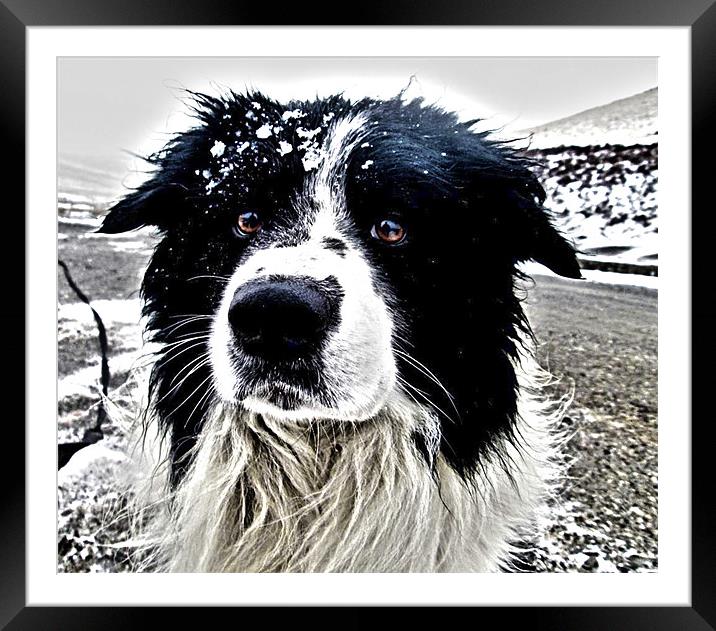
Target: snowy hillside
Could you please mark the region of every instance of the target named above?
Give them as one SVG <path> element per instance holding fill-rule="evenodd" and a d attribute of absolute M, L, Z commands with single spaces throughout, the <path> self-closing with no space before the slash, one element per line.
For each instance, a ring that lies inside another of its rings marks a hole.
<path fill-rule="evenodd" d="M 547 193 L 547 205 L 553 212 L 557 225 L 579 248 L 584 266 L 593 267 L 599 261 L 607 263 L 597 267 L 619 271 L 638 271 L 655 275 L 658 262 L 658 224 L 657 201 L 658 171 L 658 145 L 611 145 L 582 147 L 574 146 L 530 151 L 530 156 L 539 162 L 535 169 Z M 630 268 L 634 265 L 644 267 Z"/>
<path fill-rule="evenodd" d="M 633 272 L 656 275 L 658 267 L 658 215 L 657 200 L 658 182 L 657 87 L 644 92 L 524 131 L 533 135 L 527 155 L 536 161 L 535 169 L 547 193 L 547 206 L 553 211 L 557 225 L 579 248 L 583 267 L 622 272 Z"/>
<path fill-rule="evenodd" d="M 522 131 L 522 135 L 532 134 L 530 146 L 534 148 L 545 148 L 574 145 L 583 146 L 608 144 L 627 145 L 656 143 L 658 139 L 657 122 L 658 100 L 658 88 L 654 88 L 638 94 L 580 112 L 568 117 Z"/>

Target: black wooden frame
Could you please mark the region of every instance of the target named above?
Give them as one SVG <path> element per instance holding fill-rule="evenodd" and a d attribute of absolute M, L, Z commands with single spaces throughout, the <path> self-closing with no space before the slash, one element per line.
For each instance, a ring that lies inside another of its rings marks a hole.
<path fill-rule="evenodd" d="M 26 232 L 18 209 L 25 205 L 25 55 L 26 28 L 35 26 L 208 25 L 276 25 L 277 16 L 285 26 L 339 24 L 343 15 L 360 18 L 358 25 L 426 25 L 691 26 L 692 130 L 692 209 L 669 209 L 692 214 L 692 338 L 699 340 L 692 353 L 692 592 L 691 607 L 489 607 L 477 612 L 418 610 L 399 612 L 403 626 L 407 615 L 417 613 L 421 622 L 430 623 L 433 616 L 442 626 L 448 613 L 459 615 L 471 626 L 486 626 L 492 622 L 508 628 L 521 623 L 537 629 L 703 630 L 716 628 L 716 538 L 715 478 L 711 460 L 714 414 L 707 399 L 712 388 L 715 338 L 710 329 L 715 320 L 716 307 L 711 306 L 713 275 L 708 266 L 714 224 L 710 186 L 714 178 L 713 148 L 716 105 L 716 5 L 713 0 L 549 0 L 526 2 L 519 0 L 461 0 L 436 3 L 432 0 L 401 0 L 361 3 L 361 11 L 345 12 L 343 3 L 298 3 L 278 8 L 275 3 L 215 0 L 0 0 L 0 73 L 3 95 L 0 99 L 0 119 L 5 155 L 12 159 L 2 170 L 6 191 L 5 219 L 13 235 Z M 16 371 L 8 379 L 5 401 L 3 454 L 0 464 L 4 471 L 0 509 L 0 624 L 10 629 L 126 628 L 133 624 L 152 624 L 155 618 L 161 626 L 214 626 L 209 618 L 229 614 L 229 624 L 249 624 L 247 616 L 259 615 L 262 625 L 328 622 L 332 626 L 357 628 L 367 626 L 369 618 L 387 618 L 387 612 L 362 607 L 349 615 L 331 611 L 330 617 L 303 609 L 297 613 L 285 610 L 228 612 L 215 608 L 61 607 L 25 607 L 25 497 L 23 456 L 24 428 L 7 394 L 21 390 L 24 371 Z M 25 327 L 24 280 L 17 271 L 17 253 L 4 266 L 3 280 L 11 297 L 1 315 L 5 331 L 24 330 L 27 337 L 33 333 Z M 19 345 L 19 335 L 9 334 L 2 343 L 7 351 Z M 661 419 L 687 426 L 691 419 Z"/>

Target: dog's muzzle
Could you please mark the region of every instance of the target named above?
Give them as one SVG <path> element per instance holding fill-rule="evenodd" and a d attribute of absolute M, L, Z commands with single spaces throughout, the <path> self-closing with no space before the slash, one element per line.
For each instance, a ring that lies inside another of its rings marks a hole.
<path fill-rule="evenodd" d="M 270 361 L 287 361 L 314 356 L 320 349 L 330 327 L 336 323 L 340 306 L 340 297 L 327 293 L 315 279 L 300 277 L 282 277 L 277 279 L 256 280 L 241 286 L 235 293 L 229 307 L 228 318 L 237 345 L 245 354 Z"/>

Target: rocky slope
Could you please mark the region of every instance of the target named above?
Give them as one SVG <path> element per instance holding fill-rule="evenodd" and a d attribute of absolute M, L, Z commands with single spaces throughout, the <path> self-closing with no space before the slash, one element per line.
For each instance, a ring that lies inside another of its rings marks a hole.
<path fill-rule="evenodd" d="M 546 204 L 552 210 L 557 225 L 578 246 L 584 266 L 616 271 L 631 271 L 656 275 L 658 263 L 658 145 L 634 145 L 568 146 L 533 150 L 528 153 L 536 162 L 535 169 L 548 195 Z"/>
<path fill-rule="evenodd" d="M 584 267 L 656 275 L 658 271 L 658 134 L 657 130 L 658 90 L 653 89 L 521 132 L 530 137 L 530 147 L 526 153 L 535 160 L 535 170 L 547 192 L 547 206 L 553 211 L 557 225 L 579 248 Z"/>

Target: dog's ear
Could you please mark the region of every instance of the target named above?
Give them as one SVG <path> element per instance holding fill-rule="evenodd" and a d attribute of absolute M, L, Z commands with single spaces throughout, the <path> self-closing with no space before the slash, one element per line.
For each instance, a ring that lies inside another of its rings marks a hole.
<path fill-rule="evenodd" d="M 533 185 L 522 191 L 511 190 L 508 195 L 510 209 L 507 229 L 513 234 L 516 232 L 518 248 L 516 260 L 533 260 L 545 266 L 560 276 L 581 280 L 582 277 L 574 246 L 553 226 L 549 213 L 542 205 L 543 190 L 536 183 L 539 192 L 535 192 Z"/>
<path fill-rule="evenodd" d="M 486 142 L 483 134 L 472 134 L 463 139 L 466 170 L 464 189 L 468 192 L 467 203 L 481 209 L 482 221 L 488 220 L 490 226 L 481 226 L 509 251 L 514 262 L 533 260 L 545 266 L 560 276 L 577 279 L 582 278 L 575 248 L 553 225 L 550 213 L 544 206 L 546 192 L 532 169 L 536 163 L 499 142 Z"/>
<path fill-rule="evenodd" d="M 160 184 L 151 180 L 120 200 L 109 210 L 97 232 L 114 234 L 128 231 L 151 225 L 162 227 L 165 223 L 172 207 L 176 205 L 179 200 L 177 187 Z"/>

